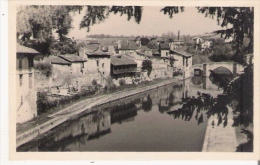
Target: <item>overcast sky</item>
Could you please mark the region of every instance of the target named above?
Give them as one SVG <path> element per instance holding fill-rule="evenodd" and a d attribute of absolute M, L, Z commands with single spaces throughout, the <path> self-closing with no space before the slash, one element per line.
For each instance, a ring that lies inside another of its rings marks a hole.
<path fill-rule="evenodd" d="M 69 37 L 73 37 L 76 39 L 81 38 L 85 38 L 86 35 L 95 34 L 125 35 L 159 35 L 159 36 L 163 33 L 170 31 L 176 34 L 180 30 L 181 35 L 195 35 L 202 34 L 216 30 L 222 29 L 220 25 L 217 25 L 217 21 L 210 18 L 206 18 L 203 14 L 199 13 L 195 7 L 185 7 L 185 11 L 183 13 L 175 14 L 171 20 L 168 15 L 164 15 L 164 13 L 159 10 L 163 7 L 147 7 L 147 6 L 143 8 L 143 13 L 142 18 L 140 24 L 135 23 L 134 18 L 127 22 L 127 15 L 120 16 L 119 14 L 116 15 L 111 12 L 110 17 L 103 22 L 90 27 L 90 32 L 86 32 L 86 28 L 79 30 L 79 25 L 86 10 L 83 10 L 80 15 L 78 13 L 73 16 L 73 29 L 69 32 Z"/>

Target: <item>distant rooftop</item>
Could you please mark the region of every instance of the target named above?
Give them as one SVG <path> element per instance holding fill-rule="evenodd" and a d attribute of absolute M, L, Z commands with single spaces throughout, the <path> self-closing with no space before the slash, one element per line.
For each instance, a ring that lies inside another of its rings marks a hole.
<path fill-rule="evenodd" d="M 16 46 L 16 53 L 27 54 L 32 54 L 36 55 L 37 54 L 41 54 L 39 52 L 34 49 L 27 47 L 21 45 L 17 43 Z"/>
<path fill-rule="evenodd" d="M 180 50 L 176 49 L 173 49 L 175 50 L 170 50 L 173 52 L 177 54 L 181 55 L 185 57 L 190 57 L 193 55 L 185 51 L 178 49 Z"/>
<path fill-rule="evenodd" d="M 52 65 L 53 64 L 68 65 L 72 64 L 71 63 L 59 57 L 55 56 L 52 56 L 48 57 L 49 58 L 45 61 L 50 61 Z"/>
<path fill-rule="evenodd" d="M 121 48 L 120 46 L 119 50 L 134 50 L 138 49 L 138 47 L 136 43 L 137 42 L 131 41 L 123 41 L 121 44 Z"/>
<path fill-rule="evenodd" d="M 73 54 L 67 54 L 65 55 L 60 55 L 59 57 L 67 61 L 72 63 L 75 62 L 84 62 L 88 61 L 84 59 L 83 58 Z"/>
<path fill-rule="evenodd" d="M 104 52 L 99 49 L 98 50 L 90 52 L 85 53 L 88 55 L 97 56 L 112 56 L 113 54 L 109 52 Z"/>
<path fill-rule="evenodd" d="M 131 58 L 124 55 L 119 55 L 115 56 L 111 56 L 111 64 L 115 66 L 126 65 L 137 65 L 137 63 L 132 59 Z"/>

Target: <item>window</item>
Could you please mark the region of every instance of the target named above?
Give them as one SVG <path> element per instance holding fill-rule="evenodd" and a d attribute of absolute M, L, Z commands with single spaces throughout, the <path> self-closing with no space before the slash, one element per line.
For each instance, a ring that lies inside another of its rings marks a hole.
<path fill-rule="evenodd" d="M 23 75 L 21 74 L 19 75 L 20 87 L 22 84 L 22 79 Z"/>
<path fill-rule="evenodd" d="M 102 63 L 102 68 L 104 68 L 104 63 Z"/>
<path fill-rule="evenodd" d="M 34 66 L 33 59 L 31 58 L 28 59 L 29 64 L 29 68 L 35 67 Z"/>
<path fill-rule="evenodd" d="M 32 82 L 33 84 L 32 79 L 32 73 L 29 73 L 29 89 L 32 89 Z"/>
<path fill-rule="evenodd" d="M 22 69 L 22 58 L 17 59 L 19 60 L 19 69 Z"/>
<path fill-rule="evenodd" d="M 99 65 L 99 61 L 97 59 L 96 63 L 97 61 L 97 68 Z"/>
<path fill-rule="evenodd" d="M 166 52 L 166 56 L 168 56 L 168 53 L 170 52 Z"/>

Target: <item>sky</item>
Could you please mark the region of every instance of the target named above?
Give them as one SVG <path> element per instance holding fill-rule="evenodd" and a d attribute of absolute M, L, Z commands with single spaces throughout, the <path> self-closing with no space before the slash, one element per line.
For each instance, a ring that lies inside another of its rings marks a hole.
<path fill-rule="evenodd" d="M 160 35 L 161 37 L 162 33 L 171 32 L 177 34 L 179 29 L 181 35 L 196 35 L 203 34 L 217 30 L 222 29 L 220 25 L 217 25 L 217 20 L 204 16 L 204 14 L 199 13 L 195 7 L 186 7 L 184 12 L 173 15 L 173 18 L 170 19 L 168 15 L 164 15 L 164 13 L 159 10 L 163 7 L 154 7 L 145 6 L 143 9 L 143 13 L 142 18 L 140 24 L 136 23 L 133 17 L 127 22 L 127 15 L 120 16 L 119 14 L 116 15 L 112 13 L 110 14 L 109 18 L 99 24 L 94 24 L 96 25 L 90 27 L 90 32 L 87 32 L 86 27 L 80 30 L 79 27 L 80 22 L 85 14 L 85 9 L 79 14 L 77 13 L 73 14 L 73 21 L 72 23 L 74 28 L 69 32 L 68 36 L 71 38 L 80 39 L 85 38 L 86 35 L 97 34 L 122 35 L 128 36 L 133 35 L 135 36 L 140 35 L 148 36 L 153 35 Z"/>

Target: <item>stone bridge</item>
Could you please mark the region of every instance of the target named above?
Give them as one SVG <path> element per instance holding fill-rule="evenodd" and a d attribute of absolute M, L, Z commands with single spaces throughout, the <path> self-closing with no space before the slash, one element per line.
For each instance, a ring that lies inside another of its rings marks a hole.
<path fill-rule="evenodd" d="M 242 74 L 244 70 L 244 67 L 240 64 L 233 62 L 210 62 L 212 63 L 208 63 L 192 65 L 191 73 L 195 74 L 194 73 L 194 70 L 198 70 L 198 69 L 202 71 L 202 75 L 205 77 L 209 77 L 211 72 L 209 71 L 211 70 L 216 72 L 220 71 L 223 72 L 223 71 L 227 74 L 229 73 L 234 75 L 238 74 Z"/>

